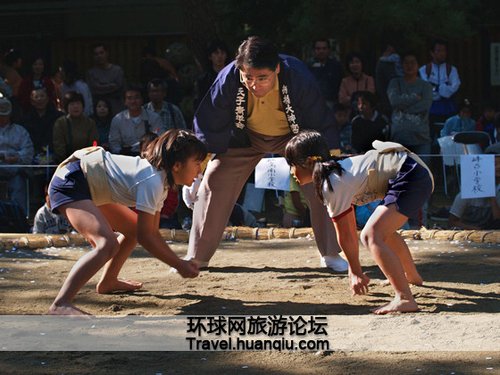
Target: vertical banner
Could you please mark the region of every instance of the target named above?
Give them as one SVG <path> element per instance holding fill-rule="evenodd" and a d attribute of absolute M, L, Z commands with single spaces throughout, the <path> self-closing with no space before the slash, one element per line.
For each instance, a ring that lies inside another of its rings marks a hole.
<path fill-rule="evenodd" d="M 461 197 L 465 199 L 476 198 L 495 197 L 495 176 L 494 155 L 477 154 L 477 155 L 460 155 L 461 177 Z"/>
<path fill-rule="evenodd" d="M 274 158 L 263 158 L 257 165 L 255 169 L 255 188 L 280 190 L 289 191 L 290 189 L 290 167 L 286 161 L 286 159 L 282 157 L 278 157 Z"/>

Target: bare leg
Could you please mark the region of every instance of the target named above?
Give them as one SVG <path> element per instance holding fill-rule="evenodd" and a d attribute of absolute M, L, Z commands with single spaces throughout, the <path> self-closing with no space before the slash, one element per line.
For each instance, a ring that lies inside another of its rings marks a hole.
<path fill-rule="evenodd" d="M 386 242 L 391 249 L 397 254 L 404 270 L 407 281 L 411 284 L 416 285 L 423 285 L 423 280 L 417 270 L 411 254 L 409 249 L 406 243 L 402 237 L 396 232 L 392 233 L 394 234 L 388 236 Z"/>
<path fill-rule="evenodd" d="M 105 264 L 110 259 L 116 254 L 119 249 L 119 245 L 115 234 L 104 216 L 91 200 L 85 200 L 68 204 L 60 207 L 59 209 L 68 219 L 73 227 L 85 237 L 89 240 L 93 247 L 93 250 L 82 256 L 72 268 L 70 272 L 53 303 L 49 309 L 49 314 L 70 315 L 80 315 L 86 313 L 72 305 L 72 301 L 78 292 Z"/>
<path fill-rule="evenodd" d="M 361 234 L 361 239 L 363 243 L 371 252 L 376 262 L 395 290 L 395 298 L 389 303 L 373 311 L 376 314 L 383 314 L 399 312 L 409 312 L 418 311 L 418 306 L 415 301 L 411 292 L 400 258 L 387 242 L 387 238 L 393 234 L 408 218 L 398 212 L 394 204 L 389 206 L 378 206 L 368 221 Z"/>
<path fill-rule="evenodd" d="M 116 255 L 106 263 L 102 276 L 96 287 L 97 293 L 104 294 L 116 291 L 130 291 L 140 289 L 143 284 L 139 282 L 131 280 L 118 279 L 119 272 L 137 244 L 137 214 L 128 208 L 117 204 L 110 204 L 98 207 L 106 218 L 114 230 L 120 232 L 118 239 L 120 247 Z"/>

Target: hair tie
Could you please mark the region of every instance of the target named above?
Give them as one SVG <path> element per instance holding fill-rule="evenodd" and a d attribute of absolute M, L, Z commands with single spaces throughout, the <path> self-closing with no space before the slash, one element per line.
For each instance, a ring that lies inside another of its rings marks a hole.
<path fill-rule="evenodd" d="M 311 161 L 315 162 L 322 161 L 322 157 L 320 156 L 310 156 L 307 158 Z"/>

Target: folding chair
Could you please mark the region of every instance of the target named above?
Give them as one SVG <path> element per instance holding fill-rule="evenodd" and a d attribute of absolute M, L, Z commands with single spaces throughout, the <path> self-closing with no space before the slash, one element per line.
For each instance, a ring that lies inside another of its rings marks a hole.
<path fill-rule="evenodd" d="M 465 131 L 463 132 L 459 132 L 452 136 L 453 141 L 458 144 L 462 145 L 464 154 L 481 154 L 486 147 L 490 145 L 490 138 L 487 132 L 479 131 Z"/>

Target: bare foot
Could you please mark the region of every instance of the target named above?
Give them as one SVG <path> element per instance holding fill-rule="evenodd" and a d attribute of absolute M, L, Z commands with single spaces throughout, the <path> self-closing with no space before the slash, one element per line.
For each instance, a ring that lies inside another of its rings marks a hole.
<path fill-rule="evenodd" d="M 54 302 L 50 307 L 48 313 L 50 315 L 89 315 L 91 314 L 85 312 L 82 310 L 77 308 L 73 305 L 69 303 L 55 304 Z"/>
<path fill-rule="evenodd" d="M 418 306 L 414 300 L 410 300 L 400 299 L 396 297 L 393 301 L 376 309 L 373 309 L 372 312 L 378 315 L 390 314 L 399 313 L 410 312 L 414 312 L 419 311 Z"/>
<path fill-rule="evenodd" d="M 111 281 L 101 281 L 97 284 L 96 289 L 97 293 L 101 294 L 105 294 L 120 291 L 132 291 L 142 288 L 143 283 L 131 280 L 116 279 Z"/>

